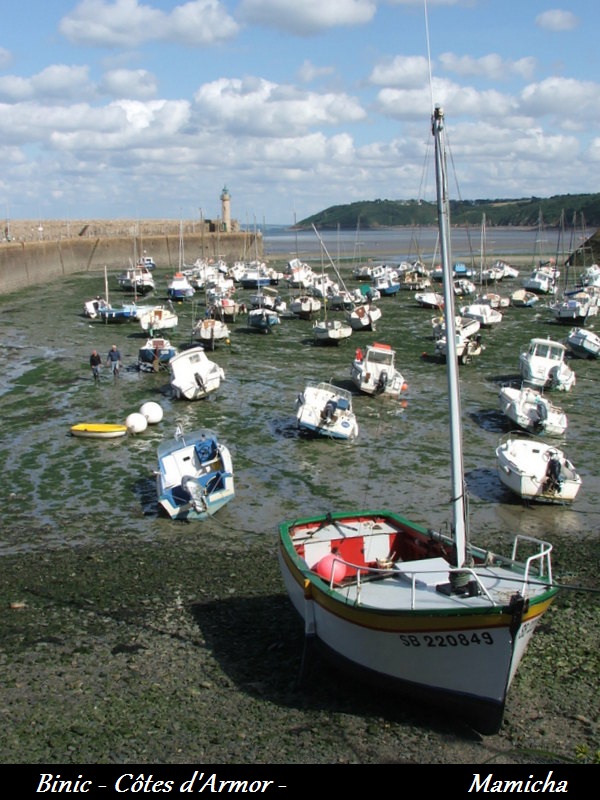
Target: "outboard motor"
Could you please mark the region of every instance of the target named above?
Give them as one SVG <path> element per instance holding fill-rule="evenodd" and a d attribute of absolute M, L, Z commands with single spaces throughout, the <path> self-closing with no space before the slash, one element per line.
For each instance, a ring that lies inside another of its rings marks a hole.
<path fill-rule="evenodd" d="M 326 423 L 330 424 L 333 420 L 336 408 L 336 403 L 332 400 L 328 400 L 324 408 L 323 413 L 323 418 Z"/>
<path fill-rule="evenodd" d="M 544 487 L 545 491 L 560 492 L 563 481 L 560 459 L 556 455 L 552 455 L 549 460 L 546 472 L 546 481 Z"/>
<path fill-rule="evenodd" d="M 376 388 L 378 392 L 384 392 L 386 388 L 388 381 L 388 373 L 385 371 L 381 371 Z"/>

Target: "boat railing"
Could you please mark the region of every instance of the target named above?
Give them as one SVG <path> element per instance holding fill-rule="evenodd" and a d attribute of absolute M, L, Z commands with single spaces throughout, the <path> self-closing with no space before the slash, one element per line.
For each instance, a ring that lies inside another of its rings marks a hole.
<path fill-rule="evenodd" d="M 518 562 L 517 555 L 519 544 L 527 542 L 538 546 L 539 551 L 526 558 L 524 562 L 524 570 L 523 583 L 528 584 L 534 565 L 537 566 L 536 577 L 545 578 L 552 584 L 552 574 L 551 553 L 553 546 L 548 542 L 532 537 L 517 534 L 514 539 L 511 557 L 513 562 Z"/>
<path fill-rule="evenodd" d="M 445 576 L 452 584 L 453 576 L 460 577 L 461 584 L 466 584 L 469 579 L 475 583 L 479 591 L 473 594 L 483 594 L 492 605 L 497 605 L 472 567 L 453 567 L 449 565 L 437 569 L 426 566 L 429 559 L 425 559 L 417 569 L 408 568 L 407 562 L 402 562 L 403 568 L 401 573 L 396 569 L 390 560 L 376 567 L 364 564 L 360 565 L 348 561 L 335 554 L 331 563 L 331 574 L 328 587 L 332 590 L 341 583 L 336 577 L 336 564 L 342 565 L 347 569 L 355 570 L 355 579 L 350 582 L 344 581 L 343 586 L 356 585 L 356 604 L 360 606 L 362 584 L 381 578 L 392 576 L 396 578 L 405 577 L 411 584 L 411 610 L 415 610 L 417 603 L 417 584 L 424 575 L 430 576 L 439 573 L 440 577 Z"/>

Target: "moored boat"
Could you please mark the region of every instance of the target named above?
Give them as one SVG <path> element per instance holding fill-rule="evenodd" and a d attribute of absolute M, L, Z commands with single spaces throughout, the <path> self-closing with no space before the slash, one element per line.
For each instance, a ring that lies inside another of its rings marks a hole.
<path fill-rule="evenodd" d="M 503 485 L 524 501 L 565 505 L 571 504 L 576 498 L 582 483 L 581 477 L 562 449 L 537 439 L 513 432 L 503 437 L 496 449 L 496 464 L 498 477 Z"/>
<path fill-rule="evenodd" d="M 71 426 L 70 431 L 71 435 L 80 438 L 103 439 L 111 439 L 123 437 L 127 434 L 128 430 L 126 424 L 106 423 L 77 423 Z"/>
<path fill-rule="evenodd" d="M 229 448 L 218 440 L 214 432 L 202 429 L 185 434 L 178 427 L 174 438 L 163 441 L 157 448 L 158 466 L 156 473 L 156 488 L 159 507 L 172 519 L 185 520 L 202 520 L 213 515 L 234 498 L 235 492 L 232 458 Z"/>

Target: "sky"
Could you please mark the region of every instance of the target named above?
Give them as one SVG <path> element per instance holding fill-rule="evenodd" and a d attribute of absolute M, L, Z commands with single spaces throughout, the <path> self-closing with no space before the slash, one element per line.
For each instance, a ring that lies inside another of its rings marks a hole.
<path fill-rule="evenodd" d="M 331 206 L 365 200 L 435 200 L 431 113 L 436 104 L 445 108 L 451 196 L 461 200 L 535 197 L 600 192 L 600 6 L 596 0 L 234 0 L 81 0 L 20 0 L 4 11 L 0 36 L 0 216 L 10 219 L 217 219 L 221 213 L 220 193 L 226 187 L 231 197 L 231 215 L 243 225 L 291 224 Z"/>

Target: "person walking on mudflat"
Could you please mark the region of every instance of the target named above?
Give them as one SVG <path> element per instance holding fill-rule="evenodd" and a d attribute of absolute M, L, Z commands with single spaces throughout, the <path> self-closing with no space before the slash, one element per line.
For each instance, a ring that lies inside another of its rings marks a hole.
<path fill-rule="evenodd" d="M 110 367 L 112 371 L 114 377 L 118 377 L 121 364 L 121 357 L 120 352 L 117 348 L 116 344 L 113 344 L 110 351 L 108 352 L 106 365 Z"/>
<path fill-rule="evenodd" d="M 98 383 L 100 376 L 100 368 L 102 361 L 101 357 L 98 353 L 97 350 L 93 350 L 91 354 L 89 359 L 90 367 L 92 371 L 94 381 Z"/>

